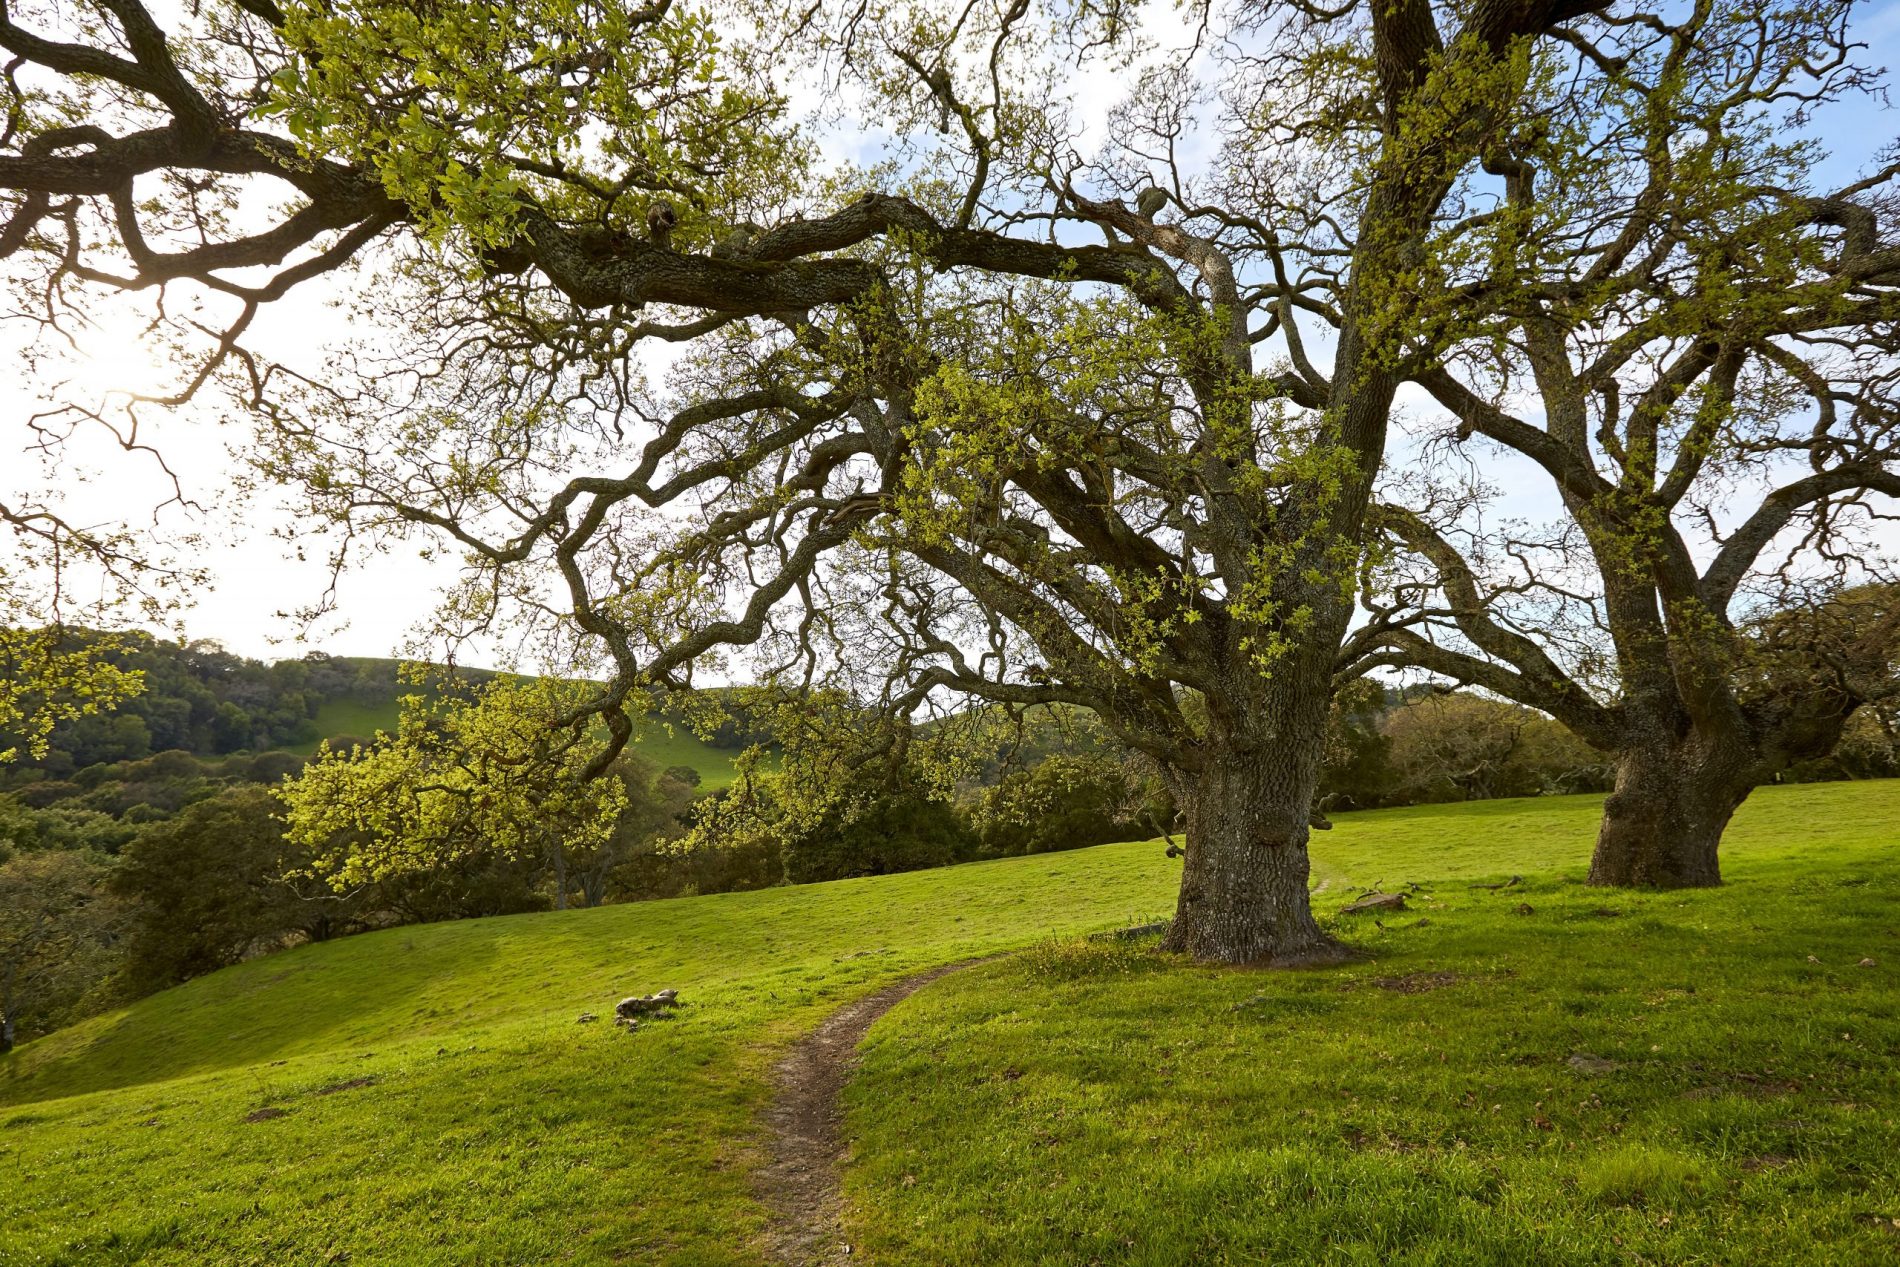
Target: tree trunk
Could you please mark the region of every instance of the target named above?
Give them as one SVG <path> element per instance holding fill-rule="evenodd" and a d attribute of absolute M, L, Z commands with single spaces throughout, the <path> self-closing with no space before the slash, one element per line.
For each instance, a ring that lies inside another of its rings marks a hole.
<path fill-rule="evenodd" d="M 1349 953 L 1317 926 L 1310 909 L 1307 843 L 1315 772 L 1302 770 L 1300 744 L 1284 744 L 1224 754 L 1183 788 L 1186 817 L 1186 854 L 1176 912 L 1163 948 L 1210 962 L 1283 967 L 1341 962 Z"/>
<path fill-rule="evenodd" d="M 1606 800 L 1588 883 L 1601 886 L 1664 888 L 1704 887 L 1720 885 L 1719 842 L 1732 815 L 1752 789 L 1753 783 L 1731 767 L 1736 763 L 1712 761 L 1680 748 L 1646 746 L 1618 754 L 1615 789 Z"/>
<path fill-rule="evenodd" d="M 15 1018 L 10 1012 L 0 1018 L 0 1055 L 11 1051 L 15 1045 L 16 1035 L 16 1023 Z"/>

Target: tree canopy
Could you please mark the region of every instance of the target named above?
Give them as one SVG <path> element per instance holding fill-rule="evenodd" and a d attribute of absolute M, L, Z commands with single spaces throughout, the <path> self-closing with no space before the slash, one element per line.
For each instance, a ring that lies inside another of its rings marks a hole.
<path fill-rule="evenodd" d="M 16 7 L 0 24 L 0 44 L 21 60 L 0 167 L 10 198 L 0 255 L 37 312 L 188 291 L 203 308 L 170 323 L 193 356 L 177 397 L 225 390 L 258 419 L 255 464 L 353 542 L 415 534 L 466 559 L 468 579 L 443 617 L 450 635 L 531 635 L 538 652 L 606 682 L 545 718 L 550 734 L 602 719 L 613 739 L 584 771 L 603 773 L 652 697 L 743 657 L 760 681 L 839 695 L 908 724 L 954 699 L 1083 707 L 1158 768 L 1186 817 L 1187 854 L 1170 947 L 1215 960 L 1292 963 L 1338 957 L 1308 907 L 1306 842 L 1335 677 L 1424 637 L 1389 598 L 1369 520 L 1431 558 L 1420 502 L 1374 497 L 1404 393 L 1423 390 L 1477 434 L 1530 453 L 1603 540 L 1652 542 L 1714 448 L 1746 368 L 1831 407 L 1789 339 L 1856 349 L 1891 323 L 1893 253 L 1882 218 L 1893 169 L 1831 192 L 1810 188 L 1817 151 L 1796 141 L 1806 106 L 1866 90 L 1840 2 L 1795 11 L 1760 0 L 1710 0 L 1677 11 L 1603 0 L 1194 5 L 1186 44 L 1146 39 L 1137 8 L 993 3 L 772 10 L 554 0 L 493 8 L 233 0 L 160 22 L 137 0 Z M 260 308 L 321 277 L 375 334 L 316 366 L 252 343 Z M 892 133 L 872 162 L 841 163 L 778 69 Z M 1809 446 L 1827 490 L 1793 508 L 1833 507 L 1889 459 L 1880 447 L 1829 438 Z M 1691 580 L 1712 613 L 1787 517 L 1736 533 L 1730 560 Z M 1651 588 L 1682 559 L 1648 546 L 1612 561 Z M 1115 86 L 1106 118 L 1071 83 L 1078 68 Z M 1551 667 L 1552 697 L 1573 716 L 1608 706 L 1564 687 Z M 902 725 L 867 728 L 862 747 L 903 750 Z M 1540 423 L 1512 412 L 1526 382 L 1543 393 Z M 1600 450 L 1629 473 L 1621 484 L 1585 467 Z M 1591 401 L 1619 402 L 1592 432 Z M 1377 617 L 1354 633 L 1361 591 Z"/>

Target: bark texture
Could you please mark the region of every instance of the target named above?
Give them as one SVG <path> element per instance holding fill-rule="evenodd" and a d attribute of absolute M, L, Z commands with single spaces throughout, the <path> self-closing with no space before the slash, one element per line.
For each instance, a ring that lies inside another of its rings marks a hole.
<path fill-rule="evenodd" d="M 1606 800 L 1588 883 L 1604 886 L 1666 888 L 1705 887 L 1720 885 L 1719 844 L 1729 821 L 1755 782 L 1716 754 L 1699 753 L 1691 746 L 1660 751 L 1645 748 L 1619 754 L 1616 787 Z"/>
<path fill-rule="evenodd" d="M 1308 838 L 1315 771 L 1310 770 L 1305 745 L 1290 743 L 1268 747 L 1242 748 L 1221 753 L 1185 789 L 1187 844 L 1177 911 L 1163 948 L 1207 961 L 1245 965 L 1287 967 L 1341 962 L 1348 952 L 1318 927 L 1310 908 Z"/>

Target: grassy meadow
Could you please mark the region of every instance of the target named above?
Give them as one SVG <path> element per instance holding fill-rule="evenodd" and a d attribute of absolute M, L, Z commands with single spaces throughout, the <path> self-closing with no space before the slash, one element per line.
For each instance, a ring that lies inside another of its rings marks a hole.
<path fill-rule="evenodd" d="M 1329 918 L 1363 887 L 1417 885 L 1406 913 L 1335 920 L 1368 957 L 1343 969 L 1298 973 L 1215 971 L 1169 962 L 1137 943 L 1079 936 L 1167 913 L 1179 865 L 1145 842 L 799 888 L 398 929 L 252 961 L 55 1034 L 0 1060 L 0 1264 L 755 1264 L 763 1215 L 749 1188 L 770 1068 L 783 1047 L 842 1001 L 922 967 L 996 950 L 1023 951 L 933 984 L 878 1023 L 848 1093 L 848 1222 L 858 1253 L 873 1263 L 1876 1263 L 1900 1259 L 1900 849 L 1900 782 L 1763 789 L 1736 818 L 1723 890 L 1641 896 L 1582 887 L 1597 800 L 1560 798 L 1348 814 L 1315 842 L 1317 905 Z M 614 998 L 665 986 L 682 990 L 681 1016 L 626 1036 L 607 1023 Z"/>

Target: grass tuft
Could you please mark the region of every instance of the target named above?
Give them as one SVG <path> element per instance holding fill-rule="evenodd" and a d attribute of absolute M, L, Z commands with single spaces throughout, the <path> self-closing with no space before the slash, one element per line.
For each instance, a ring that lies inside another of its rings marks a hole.
<path fill-rule="evenodd" d="M 1709 1166 L 1694 1157 L 1644 1144 L 1610 1149 L 1587 1159 L 1580 1167 L 1577 1179 L 1579 1194 L 1597 1206 L 1657 1207 L 1673 1211 L 1703 1198 L 1715 1184 Z"/>

